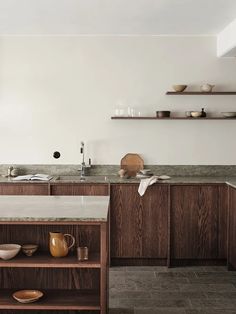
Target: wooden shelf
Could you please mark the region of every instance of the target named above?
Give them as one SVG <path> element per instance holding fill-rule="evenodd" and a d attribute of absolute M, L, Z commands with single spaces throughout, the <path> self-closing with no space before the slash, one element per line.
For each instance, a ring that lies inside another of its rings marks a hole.
<path fill-rule="evenodd" d="M 44 296 L 38 301 L 33 303 L 25 304 L 20 303 L 14 299 L 13 300 L 12 293 L 17 290 L 0 290 L 0 310 L 5 310 L 9 309 L 14 310 L 93 310 L 100 311 L 100 305 L 99 292 L 92 290 L 63 290 L 59 289 L 57 290 L 41 290 L 44 292 Z"/>
<path fill-rule="evenodd" d="M 235 118 L 215 117 L 207 117 L 203 118 L 183 117 L 172 117 L 166 118 L 148 117 L 117 117 L 113 116 L 115 117 L 111 117 L 111 119 L 118 120 L 189 120 L 196 121 L 202 120 L 200 121 L 209 120 L 223 120 L 227 121 L 236 120 L 236 116 Z"/>
<path fill-rule="evenodd" d="M 175 92 L 169 91 L 165 93 L 167 94 L 165 95 L 236 95 L 236 91 L 231 91 L 225 92 L 227 91 L 223 92 L 224 91 L 220 92 L 200 92 L 194 91 L 196 92 L 192 91 L 191 93 L 191 91 L 187 92 Z"/>
<path fill-rule="evenodd" d="M 56 258 L 47 253 L 40 253 L 34 255 L 30 257 L 25 256 L 21 254 L 10 260 L 5 261 L 0 259 L 0 267 L 13 267 L 20 268 L 18 267 L 29 268 L 36 268 L 34 267 L 41 268 L 100 268 L 101 266 L 99 257 L 99 253 L 89 253 L 89 260 L 82 262 L 78 261 L 76 255 L 72 256 L 69 256 L 61 258 Z"/>

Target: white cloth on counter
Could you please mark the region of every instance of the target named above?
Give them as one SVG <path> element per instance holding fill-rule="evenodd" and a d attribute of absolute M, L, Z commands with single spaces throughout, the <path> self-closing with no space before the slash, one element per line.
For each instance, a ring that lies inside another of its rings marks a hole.
<path fill-rule="evenodd" d="M 145 194 L 147 188 L 152 185 L 158 181 L 158 176 L 152 176 L 152 177 L 145 179 L 141 179 L 138 190 L 139 195 L 142 196 Z"/>

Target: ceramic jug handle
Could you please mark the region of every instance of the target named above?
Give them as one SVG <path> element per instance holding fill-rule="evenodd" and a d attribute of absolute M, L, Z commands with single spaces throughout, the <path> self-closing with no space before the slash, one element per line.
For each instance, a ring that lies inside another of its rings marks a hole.
<path fill-rule="evenodd" d="M 73 236 L 70 234 L 64 234 L 64 237 L 68 236 L 69 237 L 72 239 L 72 243 L 69 247 L 68 245 L 68 250 L 70 250 L 75 244 L 75 240 L 74 236 Z"/>

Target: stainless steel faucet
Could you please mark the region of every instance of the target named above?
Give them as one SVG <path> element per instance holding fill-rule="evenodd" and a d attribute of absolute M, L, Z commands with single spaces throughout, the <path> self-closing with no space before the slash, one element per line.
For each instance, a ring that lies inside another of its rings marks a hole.
<path fill-rule="evenodd" d="M 89 157 L 89 163 L 90 164 L 86 165 L 84 155 L 84 149 L 85 151 L 84 146 L 85 146 L 83 141 L 81 141 L 80 153 L 82 154 L 82 159 L 80 171 L 81 171 L 80 174 L 80 180 L 83 181 L 85 180 L 86 170 L 86 168 L 90 168 L 91 166 L 91 160 Z"/>
<path fill-rule="evenodd" d="M 86 167 L 84 159 L 84 143 L 82 140 L 81 145 L 80 152 L 82 155 L 81 170 L 80 176 L 80 180 L 85 180 L 85 171 Z"/>

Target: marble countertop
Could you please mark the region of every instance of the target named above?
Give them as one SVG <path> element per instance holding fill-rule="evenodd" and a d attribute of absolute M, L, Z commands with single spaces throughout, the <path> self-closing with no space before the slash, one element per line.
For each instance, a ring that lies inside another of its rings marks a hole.
<path fill-rule="evenodd" d="M 109 204 L 109 196 L 4 196 L 0 196 L 0 221 L 73 221 L 83 221 L 100 222 L 107 221 Z"/>
<path fill-rule="evenodd" d="M 119 184 L 126 184 L 135 183 L 139 184 L 141 178 L 121 178 L 117 176 L 90 176 L 86 177 L 84 181 L 80 181 L 80 176 L 61 176 L 53 179 L 50 183 L 96 183 Z M 236 177 L 229 177 L 207 176 L 202 177 L 198 176 L 182 176 L 176 177 L 172 176 L 170 180 L 159 180 L 156 184 L 222 184 L 226 183 L 235 182 L 236 184 Z"/>
<path fill-rule="evenodd" d="M 78 183 L 76 184 L 82 183 L 81 184 L 85 183 L 98 184 L 126 184 L 135 183 L 139 184 L 141 178 L 120 178 L 119 176 L 111 175 L 105 176 L 85 176 L 85 180 L 81 181 L 79 176 L 55 176 L 49 181 L 14 181 L 10 178 L 0 177 L 0 183 L 12 183 L 17 184 L 26 183 L 37 184 L 41 183 L 49 184 L 47 183 L 53 184 Z M 169 180 L 161 180 L 156 184 L 222 184 L 226 183 L 236 188 L 236 177 L 224 176 L 174 176 Z"/>
<path fill-rule="evenodd" d="M 236 178 L 232 179 L 228 181 L 226 181 L 226 185 L 227 184 L 232 187 L 235 188 L 236 188 Z"/>

